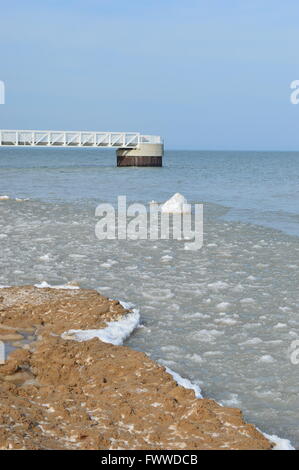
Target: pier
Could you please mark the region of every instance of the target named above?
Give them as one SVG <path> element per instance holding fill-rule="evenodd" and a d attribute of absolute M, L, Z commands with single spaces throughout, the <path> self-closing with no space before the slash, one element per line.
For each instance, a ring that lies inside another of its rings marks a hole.
<path fill-rule="evenodd" d="M 162 166 L 162 160 L 164 152 L 164 145 L 161 137 L 152 135 L 144 135 L 134 132 L 100 132 L 78 131 L 58 131 L 48 130 L 44 131 L 36 130 L 0 130 L 0 146 L 31 147 L 56 147 L 70 148 L 74 147 L 83 148 L 116 148 L 117 166 Z"/>

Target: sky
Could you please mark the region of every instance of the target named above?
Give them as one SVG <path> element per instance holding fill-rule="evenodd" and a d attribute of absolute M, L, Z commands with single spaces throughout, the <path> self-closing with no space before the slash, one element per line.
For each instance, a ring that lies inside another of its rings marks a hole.
<path fill-rule="evenodd" d="M 128 131 L 162 135 L 167 149 L 237 150 L 299 150 L 299 105 L 290 104 L 291 82 L 299 78 L 299 0 L 151 0 L 42 0 L 13 0 L 0 3 L 0 78 L 5 84 L 5 104 L 0 106 L 0 129 L 42 129 L 65 130 Z"/>

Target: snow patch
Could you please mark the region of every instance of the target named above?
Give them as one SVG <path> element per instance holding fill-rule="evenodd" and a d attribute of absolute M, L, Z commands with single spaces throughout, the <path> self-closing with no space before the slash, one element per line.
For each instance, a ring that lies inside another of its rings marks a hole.
<path fill-rule="evenodd" d="M 164 366 L 166 370 L 174 379 L 177 383 L 179 385 L 180 385 L 186 389 L 190 389 L 194 391 L 195 393 L 196 398 L 203 398 L 202 395 L 200 387 L 198 385 L 194 384 L 188 379 L 184 378 L 166 366 Z"/>
<path fill-rule="evenodd" d="M 72 339 L 80 342 L 89 340 L 94 338 L 98 338 L 104 342 L 113 344 L 114 345 L 122 345 L 123 343 L 131 334 L 138 326 L 140 321 L 140 314 L 138 309 L 132 309 L 132 313 L 126 315 L 118 321 L 108 322 L 106 327 L 102 329 L 76 330 L 69 330 L 62 334 L 62 338 L 67 339 Z M 120 302 L 123 307 L 127 309 L 132 307 L 130 303 Z"/>
<path fill-rule="evenodd" d="M 291 442 L 287 439 L 279 438 L 278 436 L 274 435 L 269 435 L 265 433 L 262 433 L 269 441 L 274 443 L 275 445 L 273 448 L 273 450 L 295 450 L 295 449 L 291 444 Z"/>

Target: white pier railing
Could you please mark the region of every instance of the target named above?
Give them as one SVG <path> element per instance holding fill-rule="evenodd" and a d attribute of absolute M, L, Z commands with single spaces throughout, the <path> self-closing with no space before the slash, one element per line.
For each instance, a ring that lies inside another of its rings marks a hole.
<path fill-rule="evenodd" d="M 151 143 L 155 144 L 162 143 L 161 136 L 144 135 L 132 132 L 99 132 L 77 131 L 59 131 L 19 130 L 0 130 L 0 146 L 38 146 L 61 147 L 96 147 L 133 148 L 137 147 L 141 144 Z"/>

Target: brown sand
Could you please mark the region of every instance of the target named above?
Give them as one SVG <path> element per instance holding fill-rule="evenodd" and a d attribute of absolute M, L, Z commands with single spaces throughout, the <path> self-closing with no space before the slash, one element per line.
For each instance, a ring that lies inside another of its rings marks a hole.
<path fill-rule="evenodd" d="M 107 321 L 117 320 L 128 312 L 116 301 L 111 301 L 92 290 L 39 289 L 32 287 L 13 287 L 1 289 L 0 304 L 0 335 L 29 335 L 36 339 L 22 349 L 15 350 L 4 365 L 0 365 L 0 449 L 218 449 L 271 449 L 272 445 L 253 425 L 245 423 L 240 410 L 232 408 L 222 407 L 212 400 L 195 398 L 194 392 L 179 386 L 165 370 L 142 353 L 120 346 L 114 346 L 95 339 L 85 342 L 62 339 L 60 334 L 70 329 L 87 329 L 104 327 Z"/>

